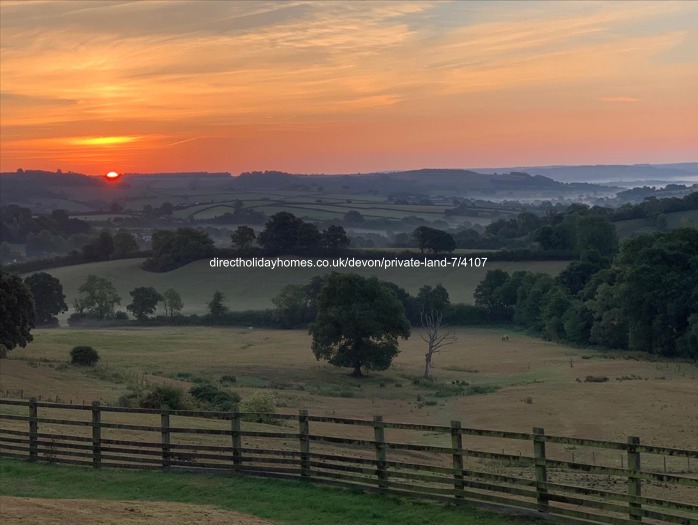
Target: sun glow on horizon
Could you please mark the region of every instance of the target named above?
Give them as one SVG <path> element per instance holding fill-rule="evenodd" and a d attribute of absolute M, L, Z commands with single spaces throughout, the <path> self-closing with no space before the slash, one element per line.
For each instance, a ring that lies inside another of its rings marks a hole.
<path fill-rule="evenodd" d="M 104 176 L 109 180 L 115 180 L 119 178 L 121 176 L 120 173 L 119 173 L 115 171 L 110 171 Z"/>
<path fill-rule="evenodd" d="M 140 137 L 132 136 L 104 136 L 100 137 L 87 137 L 73 138 L 68 141 L 71 145 L 85 145 L 92 146 L 113 145 L 129 143 L 135 141 Z"/>

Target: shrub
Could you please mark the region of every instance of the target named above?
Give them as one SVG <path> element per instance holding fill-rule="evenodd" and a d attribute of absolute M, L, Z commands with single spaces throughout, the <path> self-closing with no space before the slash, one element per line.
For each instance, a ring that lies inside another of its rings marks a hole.
<path fill-rule="evenodd" d="M 152 386 L 140 396 L 139 405 L 142 408 L 152 408 L 159 409 L 166 405 L 169 409 L 176 410 L 180 410 L 189 408 L 189 404 L 187 399 L 186 392 L 181 388 L 171 385 L 164 384 Z"/>
<path fill-rule="evenodd" d="M 263 423 L 275 423 L 277 421 L 273 414 L 276 412 L 276 397 L 272 392 L 262 391 L 257 391 L 250 396 L 242 400 L 240 404 L 240 409 L 242 413 L 252 413 L 243 417 L 245 420 Z"/>
<path fill-rule="evenodd" d="M 201 383 L 192 387 L 189 391 L 192 397 L 203 404 L 208 408 L 215 411 L 231 411 L 240 401 L 240 396 L 236 393 L 225 391 L 214 385 L 209 383 Z"/>
<path fill-rule="evenodd" d="M 609 378 L 605 376 L 597 376 L 589 375 L 585 377 L 585 382 L 592 382 L 597 383 L 606 382 L 610 379 Z"/>
<path fill-rule="evenodd" d="M 134 408 L 140 407 L 140 404 L 142 396 L 142 392 L 132 390 L 118 398 L 117 405 L 121 407 Z"/>
<path fill-rule="evenodd" d="M 468 396 L 475 395 L 483 395 L 491 393 L 496 392 L 500 387 L 493 385 L 473 385 L 475 386 L 470 386 L 465 390 L 464 395 Z"/>
<path fill-rule="evenodd" d="M 92 346 L 76 346 L 70 351 L 71 364 L 81 365 L 82 366 L 94 366 L 99 361 L 100 357 L 97 351 Z"/>

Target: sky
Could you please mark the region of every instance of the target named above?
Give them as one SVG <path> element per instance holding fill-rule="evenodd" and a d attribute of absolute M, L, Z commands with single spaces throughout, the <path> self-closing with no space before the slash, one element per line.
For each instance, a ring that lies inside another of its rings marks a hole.
<path fill-rule="evenodd" d="M 229 171 L 278 170 L 300 173 L 350 173 L 431 167 L 454 168 L 548 165 L 696 162 L 698 149 L 698 1 L 589 2 L 478 2 L 226 1 L 0 1 L 0 6 L 0 171 L 39 169 L 70 171 L 99 175 L 109 172 Z"/>

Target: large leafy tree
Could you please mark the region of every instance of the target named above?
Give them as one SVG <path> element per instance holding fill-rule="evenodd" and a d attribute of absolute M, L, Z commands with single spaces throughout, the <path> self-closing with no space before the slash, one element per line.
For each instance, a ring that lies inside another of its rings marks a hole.
<path fill-rule="evenodd" d="M 298 251 L 301 234 L 301 230 L 305 224 L 303 220 L 288 212 L 279 212 L 270 217 L 265 224 L 265 229 L 258 235 L 258 242 L 262 248 L 270 254 L 291 254 Z M 306 242 L 313 234 L 313 232 L 306 230 L 304 237 Z"/>
<path fill-rule="evenodd" d="M 251 227 L 244 225 L 240 225 L 231 235 L 231 239 L 233 247 L 238 250 L 243 250 L 247 249 L 251 246 L 254 241 L 256 237 L 255 231 Z"/>
<path fill-rule="evenodd" d="M 325 276 L 314 276 L 308 285 L 298 285 L 290 284 L 284 287 L 279 294 L 272 301 L 276 307 L 274 314 L 275 319 L 285 328 L 292 328 L 305 327 L 317 317 L 317 300 L 321 289 L 325 281 Z"/>
<path fill-rule="evenodd" d="M 82 251 L 83 257 L 88 260 L 96 260 L 98 261 L 110 259 L 114 253 L 114 239 L 110 231 L 104 229 L 97 237 L 82 247 Z"/>
<path fill-rule="evenodd" d="M 677 343 L 681 336 L 687 332 L 691 315 L 698 314 L 698 228 L 679 228 L 669 233 L 652 235 L 647 239 L 634 240 L 625 244 L 617 262 L 621 275 L 620 281 L 614 289 L 614 294 L 628 322 L 628 345 L 630 349 L 671 356 L 677 354 Z"/>
<path fill-rule="evenodd" d="M 139 248 L 134 236 L 129 232 L 125 230 L 118 230 L 113 237 L 114 255 L 120 256 L 123 255 L 138 252 Z"/>
<path fill-rule="evenodd" d="M 131 311 L 138 320 L 141 321 L 145 320 L 151 314 L 155 312 L 158 302 L 163 301 L 163 297 L 154 287 L 138 287 L 129 292 L 133 299 L 131 303 L 127 306 L 127 310 Z"/>
<path fill-rule="evenodd" d="M 433 287 L 427 284 L 420 288 L 416 300 L 416 304 L 421 312 L 432 314 L 437 313 L 445 314 L 450 306 L 450 300 L 448 292 L 444 286 L 440 283 Z"/>
<path fill-rule="evenodd" d="M 212 256 L 215 250 L 215 246 L 212 240 L 206 233 L 190 228 L 179 228 L 175 231 L 167 230 L 158 230 L 153 233 L 152 242 L 152 256 L 144 264 L 145 269 L 154 271 L 163 272 L 174 269 L 199 259 Z"/>
<path fill-rule="evenodd" d="M 548 294 L 554 283 L 553 278 L 546 274 L 528 272 L 522 280 L 517 293 L 517 300 L 514 310 L 514 322 L 527 327 L 537 332 L 542 332 L 544 325 L 541 314 L 543 309 L 547 302 Z"/>
<path fill-rule="evenodd" d="M 454 238 L 449 233 L 436 229 L 424 226 L 420 226 L 414 230 L 412 235 L 413 243 L 420 249 L 421 254 L 427 250 L 434 254 L 441 252 L 451 252 L 457 247 Z"/>
<path fill-rule="evenodd" d="M 163 293 L 163 302 L 165 310 L 166 315 L 172 318 L 181 311 L 183 307 L 183 303 L 180 294 L 172 288 L 170 288 Z"/>
<path fill-rule="evenodd" d="M 212 320 L 217 321 L 222 320 L 229 310 L 228 310 L 227 306 L 223 303 L 224 295 L 221 291 L 217 290 L 214 293 L 212 300 L 208 303 L 209 314 Z"/>
<path fill-rule="evenodd" d="M 323 359 L 336 366 L 352 368 L 354 377 L 363 377 L 362 368 L 382 370 L 387 369 L 398 352 L 398 339 L 410 337 L 410 324 L 405 315 L 403 306 L 394 294 L 376 278 L 365 278 L 356 274 L 342 274 L 332 273 L 319 293 L 317 319 L 310 325 L 309 332 L 312 336 L 312 350 L 317 360 Z"/>
<path fill-rule="evenodd" d="M 336 255 L 341 253 L 349 247 L 350 241 L 343 227 L 335 225 L 332 225 L 322 232 L 320 241 L 323 253 L 330 255 Z"/>
<path fill-rule="evenodd" d="M 475 305 L 485 308 L 491 319 L 510 319 L 513 312 L 513 305 L 516 300 L 516 292 L 514 292 L 513 302 L 507 305 L 502 296 L 502 289 L 511 278 L 507 272 L 500 269 L 496 269 L 487 271 L 484 279 L 478 285 L 474 293 Z"/>
<path fill-rule="evenodd" d="M 74 306 L 77 312 L 98 319 L 110 319 L 114 317 L 115 306 L 121 303 L 121 298 L 118 294 L 112 282 L 107 279 L 99 277 L 95 275 L 88 275 L 86 282 L 81 285 L 78 290 L 82 297 L 75 300 Z"/>
<path fill-rule="evenodd" d="M 25 283 L 29 288 L 33 298 L 36 315 L 36 322 L 38 325 L 47 324 L 56 324 L 57 320 L 56 315 L 68 309 L 60 280 L 44 272 L 37 272 L 24 279 Z"/>
<path fill-rule="evenodd" d="M 0 357 L 4 357 L 7 350 L 11 350 L 17 346 L 25 347 L 27 343 L 32 341 L 31 329 L 35 326 L 35 314 L 32 294 L 21 278 L 14 274 L 7 273 L 0 269 Z"/>

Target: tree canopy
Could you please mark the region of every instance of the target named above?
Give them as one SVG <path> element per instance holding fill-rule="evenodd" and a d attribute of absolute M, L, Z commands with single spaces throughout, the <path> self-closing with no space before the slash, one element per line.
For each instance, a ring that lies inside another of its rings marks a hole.
<path fill-rule="evenodd" d="M 168 288 L 163 294 L 163 302 L 166 315 L 172 318 L 181 311 L 183 307 L 183 303 L 180 295 L 177 291 L 172 288 Z"/>
<path fill-rule="evenodd" d="M 157 303 L 163 300 L 163 296 L 157 292 L 156 288 L 150 287 L 138 287 L 129 292 L 132 297 L 132 302 L 127 306 L 127 310 L 131 311 L 138 321 L 143 321 L 151 314 L 155 312 L 157 305 Z"/>
<path fill-rule="evenodd" d="M 315 322 L 310 325 L 309 332 L 312 336 L 312 350 L 317 360 L 323 359 L 336 366 L 352 368 L 354 377 L 363 377 L 362 368 L 381 370 L 387 369 L 398 352 L 398 339 L 410 337 L 410 324 L 405 316 L 403 306 L 394 294 L 376 278 L 367 278 L 354 274 L 341 274 L 333 273 L 327 279 L 318 296 L 318 313 Z"/>
<path fill-rule="evenodd" d="M 233 247 L 237 250 L 243 250 L 247 249 L 251 246 L 254 241 L 256 237 L 255 231 L 251 227 L 244 225 L 237 228 L 231 235 L 231 240 Z"/>
<path fill-rule="evenodd" d="M 229 311 L 227 307 L 223 302 L 224 295 L 221 291 L 216 290 L 213 295 L 212 299 L 208 304 L 209 315 L 212 320 L 217 321 L 221 321 Z"/>
<path fill-rule="evenodd" d="M 516 271 L 512 276 L 497 270 L 488 273 L 475 292 L 476 304 L 486 308 L 490 315 L 513 308 L 513 321 L 549 339 L 567 341 L 582 345 L 592 344 L 610 348 L 647 352 L 658 355 L 698 358 L 698 228 L 676 228 L 670 232 L 640 235 L 625 241 L 612 262 L 595 248 L 583 251 L 579 261 L 574 261 L 554 279 L 547 275 Z M 596 238 L 603 238 L 606 234 L 602 233 Z"/>
<path fill-rule="evenodd" d="M 0 357 L 4 357 L 7 351 L 18 346 L 24 347 L 34 339 L 30 333 L 35 323 L 35 314 L 32 293 L 19 276 L 0 270 Z"/>
<path fill-rule="evenodd" d="M 57 322 L 56 315 L 60 313 L 68 310 L 62 285 L 58 279 L 45 272 L 37 272 L 25 278 L 25 283 L 29 288 L 33 297 L 37 325 L 56 324 Z"/>
<path fill-rule="evenodd" d="M 434 254 L 441 252 L 451 252 L 457 247 L 454 238 L 449 233 L 436 229 L 425 226 L 420 226 L 414 230 L 412 236 L 414 244 L 420 249 L 421 253 L 428 251 Z"/>
<path fill-rule="evenodd" d="M 332 225 L 322 232 L 313 224 L 305 221 L 288 212 L 279 212 L 270 217 L 265 224 L 265 228 L 259 235 L 257 239 L 260 246 L 270 255 L 338 255 L 349 246 L 349 240 L 344 229 L 339 226 Z"/>
<path fill-rule="evenodd" d="M 169 271 L 199 259 L 211 257 L 215 249 L 214 243 L 206 233 L 190 228 L 179 228 L 175 231 L 167 230 L 158 230 L 153 233 L 152 242 L 152 255 L 143 265 L 145 269 L 160 272 Z"/>
<path fill-rule="evenodd" d="M 416 305 L 420 312 L 428 313 L 430 314 L 439 313 L 443 315 L 448 309 L 450 305 L 450 300 L 448 292 L 443 285 L 440 283 L 435 286 L 425 285 L 421 287 L 416 298 Z"/>
<path fill-rule="evenodd" d="M 115 312 L 115 306 L 121 303 L 121 298 L 118 294 L 113 284 L 110 280 L 93 275 L 88 275 L 86 282 L 81 285 L 78 290 L 82 297 L 75 300 L 74 306 L 78 314 L 84 314 L 96 319 L 113 319 Z"/>

